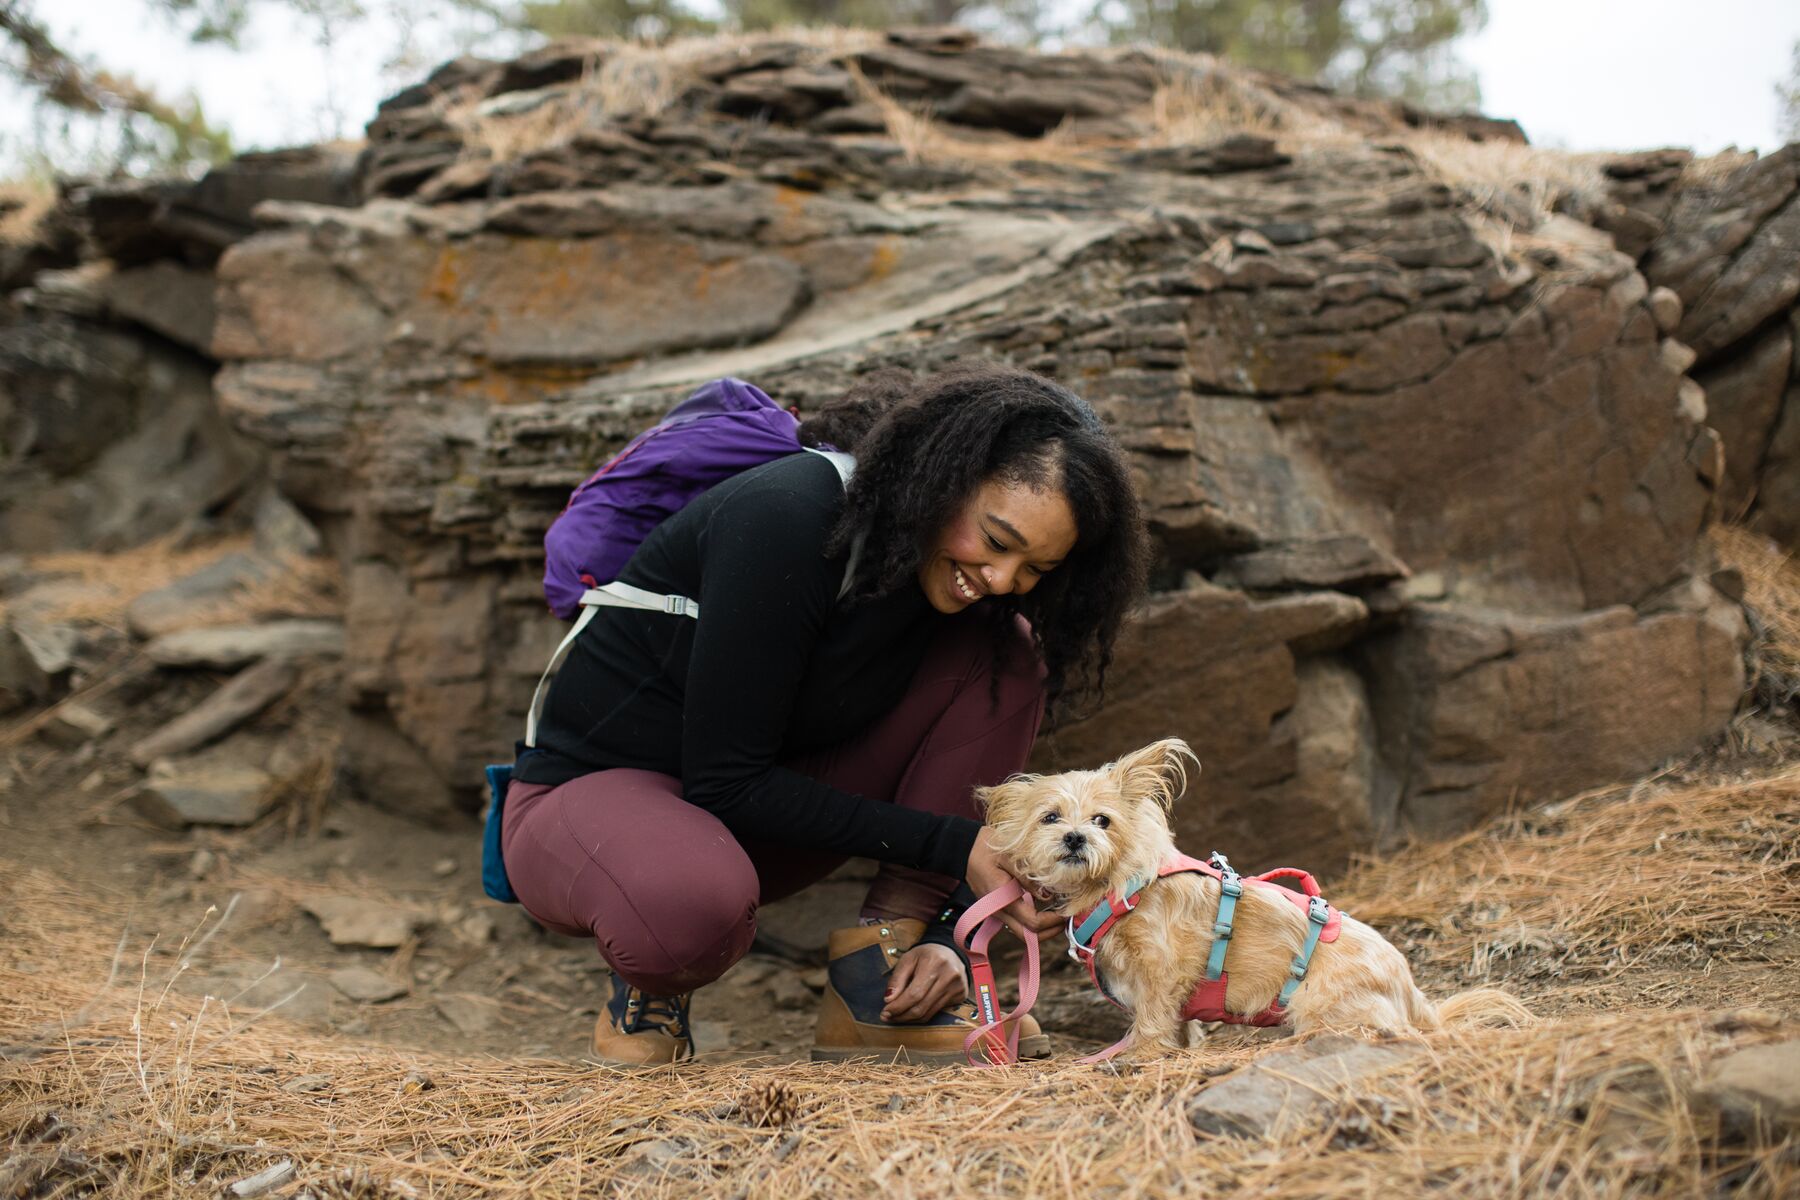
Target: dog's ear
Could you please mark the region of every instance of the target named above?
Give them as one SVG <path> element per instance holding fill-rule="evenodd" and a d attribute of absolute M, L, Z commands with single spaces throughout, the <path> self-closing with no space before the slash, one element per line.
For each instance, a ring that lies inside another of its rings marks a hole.
<path fill-rule="evenodd" d="M 1129 799 L 1154 802 L 1167 812 L 1187 788 L 1190 762 L 1195 775 L 1200 771 L 1201 764 L 1191 748 L 1181 738 L 1166 738 L 1153 743 L 1118 760 L 1108 768 L 1117 780 L 1122 793 Z"/>
<path fill-rule="evenodd" d="M 1035 775 L 1018 774 L 1011 777 L 1002 783 L 994 786 L 976 788 L 973 795 L 979 810 L 989 825 L 1001 823 L 1009 819 L 1040 778 Z"/>

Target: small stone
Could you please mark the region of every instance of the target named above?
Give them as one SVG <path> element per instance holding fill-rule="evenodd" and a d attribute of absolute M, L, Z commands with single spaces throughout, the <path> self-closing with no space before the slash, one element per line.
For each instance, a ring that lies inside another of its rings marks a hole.
<path fill-rule="evenodd" d="M 826 968 L 821 967 L 810 969 L 802 973 L 800 977 L 802 982 L 815 994 L 823 992 L 829 981 L 829 974 Z"/>
<path fill-rule="evenodd" d="M 127 610 L 127 622 L 132 632 L 139 637 L 150 638 L 177 630 L 204 625 L 211 610 L 238 597 L 246 588 L 283 573 L 283 567 L 262 556 L 244 553 L 232 553 L 182 579 L 138 597 Z"/>
<path fill-rule="evenodd" d="M 411 989 L 410 984 L 366 967 L 354 966 L 334 970 L 328 977 L 333 987 L 350 999 L 363 1003 L 380 1003 L 406 995 Z"/>
<path fill-rule="evenodd" d="M 1646 303 L 1657 326 L 1659 332 L 1666 335 L 1672 333 L 1680 324 L 1683 314 L 1683 304 L 1678 294 L 1668 287 L 1660 286 L 1650 290 Z"/>
<path fill-rule="evenodd" d="M 1748 1047 L 1721 1058 L 1708 1074 L 1696 1097 L 1717 1111 L 1724 1129 L 1740 1136 L 1752 1136 L 1760 1132 L 1780 1140 L 1800 1130 L 1800 1039 Z"/>
<path fill-rule="evenodd" d="M 136 744 L 130 752 L 130 759 L 140 767 L 157 758 L 179 754 L 194 749 L 218 738 L 259 713 L 287 693 L 298 679 L 296 668 L 285 660 L 265 659 L 244 670 L 192 709 Z"/>
<path fill-rule="evenodd" d="M 328 1074 L 310 1074 L 297 1077 L 282 1085 L 281 1090 L 285 1092 L 304 1094 L 321 1092 L 328 1089 L 332 1081 L 332 1076 Z"/>
<path fill-rule="evenodd" d="M 261 1195 L 284 1185 L 292 1179 L 296 1170 L 293 1161 L 284 1159 L 256 1174 L 240 1179 L 229 1185 L 228 1190 L 231 1195 L 237 1197 L 251 1197 Z"/>
<path fill-rule="evenodd" d="M 730 971 L 727 978 L 733 984 L 751 987 L 761 984 L 777 971 L 783 969 L 780 965 L 760 956 L 751 956 L 740 960 Z"/>
<path fill-rule="evenodd" d="M 472 1036 L 484 1032 L 492 1026 L 495 1016 L 493 1002 L 466 995 L 454 995 L 437 999 L 435 1006 L 441 1016 L 460 1033 L 466 1036 Z"/>
<path fill-rule="evenodd" d="M 1201 1091 L 1188 1105 L 1187 1116 L 1195 1129 L 1204 1134 L 1261 1137 L 1276 1136 L 1321 1114 L 1351 1082 L 1423 1052 L 1418 1046 L 1376 1045 L 1342 1035 L 1326 1035 L 1296 1046 L 1270 1052 L 1233 1075 Z"/>
<path fill-rule="evenodd" d="M 807 1007 L 814 1002 L 814 994 L 796 972 L 782 971 L 771 976 L 766 982 L 765 986 L 771 1001 L 778 1008 L 794 1010 Z"/>
<path fill-rule="evenodd" d="M 272 777 L 254 766 L 221 763 L 181 764 L 164 761 L 154 763 L 149 777 L 131 798 L 132 805 L 142 816 L 163 827 L 177 829 L 192 825 L 247 826 L 259 819 L 267 810 L 273 798 Z"/>
<path fill-rule="evenodd" d="M 461 940 L 473 945 L 484 945 L 494 940 L 496 935 L 496 926 L 493 918 L 490 914 L 478 911 L 463 918 L 455 927 L 456 936 Z"/>
<path fill-rule="evenodd" d="M 264 658 L 283 658 L 310 655 L 340 657 L 346 644 L 343 624 L 333 620 L 293 619 L 250 625 L 235 625 L 177 631 L 154 638 L 143 648 L 147 657 L 160 666 L 182 668 L 235 669 Z"/>
<path fill-rule="evenodd" d="M 421 1070 L 414 1070 L 408 1072 L 402 1080 L 398 1090 L 401 1095 L 414 1094 L 434 1088 L 435 1084 L 431 1076 Z"/>
<path fill-rule="evenodd" d="M 1708 404 L 1704 388 L 1694 380 L 1684 378 L 1678 386 L 1677 397 L 1677 411 L 1684 420 L 1693 425 L 1699 425 L 1706 421 L 1708 413 Z"/>
<path fill-rule="evenodd" d="M 454 873 L 457 868 L 456 860 L 449 858 L 442 858 L 433 863 L 431 869 L 434 875 L 441 877 L 445 877 Z"/>
<path fill-rule="evenodd" d="M 1692 348 L 1672 338 L 1667 338 L 1661 344 L 1661 359 L 1673 374 L 1683 374 L 1696 362 L 1697 354 Z"/>
<path fill-rule="evenodd" d="M 1442 599 L 1449 593 L 1445 577 L 1440 571 L 1424 571 L 1403 582 L 1401 586 L 1404 595 L 1410 600 L 1437 600 Z"/>
<path fill-rule="evenodd" d="M 335 945 L 396 949 L 423 926 L 425 920 L 417 913 L 375 901 L 349 897 L 320 897 L 303 901 L 301 906 L 318 920 L 327 936 Z"/>
<path fill-rule="evenodd" d="M 113 727 L 113 721 L 80 702 L 69 702 L 62 705 L 40 729 L 39 736 L 54 745 L 64 749 L 72 749 L 103 738 Z"/>
<path fill-rule="evenodd" d="M 256 508 L 252 518 L 256 550 L 276 560 L 286 556 L 307 557 L 318 555 L 323 547 L 317 530 L 292 503 L 271 487 L 265 491 Z"/>
<path fill-rule="evenodd" d="M 212 870 L 216 863 L 216 856 L 209 848 L 201 847 L 196 849 L 189 861 L 187 869 L 190 878 L 197 880 L 204 879 Z"/>

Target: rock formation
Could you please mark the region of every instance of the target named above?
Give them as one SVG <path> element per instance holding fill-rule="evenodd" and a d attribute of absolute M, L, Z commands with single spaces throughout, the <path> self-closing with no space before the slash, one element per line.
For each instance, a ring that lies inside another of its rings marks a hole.
<path fill-rule="evenodd" d="M 1694 379 L 1706 390 L 1708 420 L 1725 441 L 1726 472 L 1719 495 L 1726 515 L 1740 517 L 1791 545 L 1800 543 L 1800 359 L 1795 353 L 1800 324 L 1800 145 L 1791 145 L 1766 158 L 1695 171 L 1675 199 L 1664 230 L 1641 259 L 1645 278 L 1674 292 L 1683 305 L 1675 336 L 1694 352 Z"/>
<path fill-rule="evenodd" d="M 600 43 L 560 43 L 507 64 L 459 58 L 381 106 L 348 194 L 273 197 L 218 258 L 211 342 L 218 405 L 235 428 L 266 448 L 275 482 L 316 521 L 346 568 L 346 755 L 366 795 L 426 817 L 473 805 L 482 763 L 507 756 L 536 676 L 562 631 L 539 596 L 542 531 L 593 466 L 702 380 L 739 374 L 804 410 L 876 365 L 931 369 L 964 356 L 994 356 L 1056 376 L 1087 396 L 1130 451 L 1160 554 L 1154 594 L 1121 648 L 1103 708 L 1069 716 L 1040 744 L 1038 766 L 1089 765 L 1171 732 L 1193 742 L 1206 769 L 1178 815 L 1188 847 L 1324 864 L 1403 833 L 1448 834 L 1495 810 L 1639 770 L 1717 733 L 1744 690 L 1742 613 L 1711 587 L 1699 535 L 1720 507 L 1750 495 L 1772 530 L 1794 397 L 1788 289 L 1733 264 L 1778 249 L 1793 204 L 1794 150 L 1700 183 L 1682 155 L 1621 156 L 1588 194 L 1483 193 L 1426 152 L 1427 141 L 1522 153 L 1512 124 L 1342 99 L 1282 80 L 1144 52 L 1049 56 L 983 46 L 957 31 L 806 42 L 772 39 L 680 44 L 655 53 Z"/>

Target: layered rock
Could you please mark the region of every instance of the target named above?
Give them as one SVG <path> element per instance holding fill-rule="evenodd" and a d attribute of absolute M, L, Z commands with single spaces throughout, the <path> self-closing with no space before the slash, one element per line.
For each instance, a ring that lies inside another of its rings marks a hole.
<path fill-rule="evenodd" d="M 1665 227 L 1643 255 L 1644 276 L 1673 292 L 1682 304 L 1675 335 L 1696 357 L 1695 377 L 1705 389 L 1709 419 L 1725 440 L 1726 475 L 1721 497 L 1727 516 L 1739 517 L 1791 545 L 1800 545 L 1800 359 L 1794 355 L 1800 312 L 1800 145 L 1792 145 L 1767 157 L 1703 171 L 1691 169 L 1671 206 Z"/>
<path fill-rule="evenodd" d="M 1679 163 L 1647 158 L 1614 171 L 1621 198 L 1583 221 L 1532 218 L 1529 256 L 1406 148 L 1416 114 L 1136 55 L 1037 57 L 935 33 L 828 48 L 775 40 L 652 57 L 593 42 L 552 47 L 508 65 L 460 59 L 382 106 L 358 171 L 363 205 L 264 204 L 261 233 L 228 249 L 218 267 L 218 399 L 232 421 L 272 449 L 274 478 L 324 526 L 346 562 L 350 764 L 368 795 L 427 816 L 475 802 L 481 762 L 507 755 L 536 675 L 561 632 L 538 595 L 542 534 L 575 482 L 698 381 L 744 375 L 804 409 L 876 364 L 929 370 L 966 355 L 995 356 L 1057 376 L 1089 397 L 1129 451 L 1160 552 L 1156 594 L 1121 646 L 1102 708 L 1063 716 L 1034 765 L 1089 765 L 1168 733 L 1193 741 L 1207 768 L 1177 817 L 1188 846 L 1323 864 L 1406 831 L 1445 834 L 1498 808 L 1633 772 L 1706 739 L 1732 714 L 1742 687 L 1742 618 L 1691 574 L 1728 462 L 1669 331 L 1680 317 L 1618 248 L 1680 226 Z M 1253 95 L 1275 134 L 1182 142 L 1156 116 L 1197 78 Z M 1368 138 L 1290 138 L 1301 114 Z M 1471 138 L 1517 138 L 1516 126 L 1437 123 Z M 942 125 L 907 124 L 906 104 L 929 105 Z"/>
<path fill-rule="evenodd" d="M 194 180 L 73 181 L 63 185 L 60 203 L 19 243 L 0 246 L 0 284 L 7 292 L 0 325 L 0 548 L 16 551 L 118 549 L 195 525 L 223 508 L 259 478 L 260 448 L 240 437 L 220 419 L 212 394 L 215 266 L 225 248 L 254 231 L 252 210 L 264 201 L 285 199 L 335 205 L 354 201 L 354 159 L 325 148 L 244 155 Z"/>

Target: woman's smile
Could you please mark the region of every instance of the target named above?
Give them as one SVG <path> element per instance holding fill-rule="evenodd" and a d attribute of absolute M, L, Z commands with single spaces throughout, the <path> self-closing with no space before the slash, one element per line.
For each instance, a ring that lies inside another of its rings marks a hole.
<path fill-rule="evenodd" d="M 992 594 L 1026 594 L 1072 551 L 1078 534 L 1073 511 L 1060 489 L 1035 490 L 1024 484 L 989 481 L 979 487 L 966 505 L 951 520 L 919 567 L 919 582 L 929 602 L 941 613 L 956 613 Z"/>

